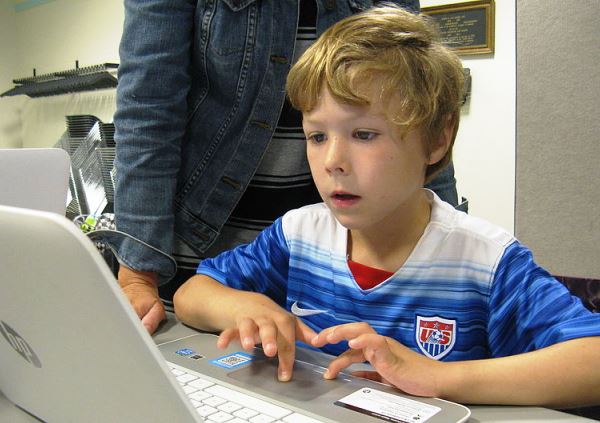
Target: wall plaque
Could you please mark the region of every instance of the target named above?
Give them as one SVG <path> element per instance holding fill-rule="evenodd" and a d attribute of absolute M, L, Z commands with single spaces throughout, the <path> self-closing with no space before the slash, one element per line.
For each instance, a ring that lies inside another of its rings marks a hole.
<path fill-rule="evenodd" d="M 443 42 L 459 55 L 490 54 L 494 52 L 494 0 L 483 0 L 420 8 L 421 12 L 433 18 L 437 23 Z"/>

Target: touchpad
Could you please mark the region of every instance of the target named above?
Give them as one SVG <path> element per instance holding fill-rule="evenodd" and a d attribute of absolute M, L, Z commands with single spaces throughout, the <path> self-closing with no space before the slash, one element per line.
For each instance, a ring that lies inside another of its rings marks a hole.
<path fill-rule="evenodd" d="M 275 359 L 267 359 L 263 360 L 257 360 L 242 369 L 236 370 L 228 374 L 229 377 L 248 385 L 268 391 L 275 395 L 282 395 L 296 400 L 305 401 L 311 400 L 339 387 L 346 382 L 340 374 L 336 380 L 327 380 L 323 379 L 324 368 L 307 363 L 296 361 L 294 366 L 292 379 L 288 382 L 280 382 L 277 378 L 277 373 L 278 361 Z"/>

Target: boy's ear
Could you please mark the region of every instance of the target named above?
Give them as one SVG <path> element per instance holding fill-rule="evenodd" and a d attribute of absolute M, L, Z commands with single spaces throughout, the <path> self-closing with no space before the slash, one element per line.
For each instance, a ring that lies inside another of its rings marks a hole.
<path fill-rule="evenodd" d="M 455 123 L 451 115 L 444 116 L 445 125 L 434 145 L 432 147 L 429 157 L 428 161 L 428 165 L 432 165 L 440 161 L 446 154 L 451 145 L 454 134 Z"/>

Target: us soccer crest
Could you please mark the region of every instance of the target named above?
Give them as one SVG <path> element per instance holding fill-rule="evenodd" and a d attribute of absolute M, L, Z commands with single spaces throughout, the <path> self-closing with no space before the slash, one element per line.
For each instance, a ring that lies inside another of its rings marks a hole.
<path fill-rule="evenodd" d="M 419 349 L 427 356 L 433 359 L 439 360 L 451 352 L 455 344 L 457 323 L 456 320 L 445 319 L 438 316 L 427 317 L 417 316 L 416 321 L 416 339 Z"/>

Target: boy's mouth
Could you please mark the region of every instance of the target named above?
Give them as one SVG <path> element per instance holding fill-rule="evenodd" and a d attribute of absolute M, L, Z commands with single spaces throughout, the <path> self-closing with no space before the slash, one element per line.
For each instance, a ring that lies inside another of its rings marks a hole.
<path fill-rule="evenodd" d="M 359 201 L 361 197 L 353 194 L 341 191 L 337 191 L 332 193 L 330 197 L 334 205 L 338 207 L 347 207 L 352 205 Z"/>
<path fill-rule="evenodd" d="M 349 199 L 358 197 L 357 195 L 346 193 L 336 193 L 332 194 L 332 197 L 338 199 Z"/>

